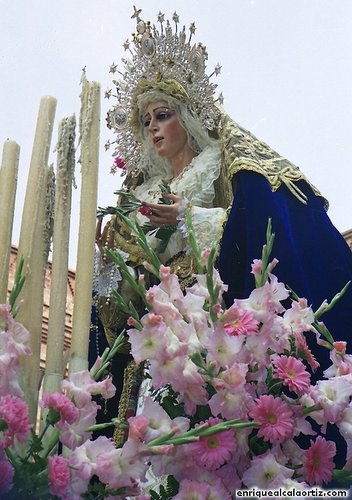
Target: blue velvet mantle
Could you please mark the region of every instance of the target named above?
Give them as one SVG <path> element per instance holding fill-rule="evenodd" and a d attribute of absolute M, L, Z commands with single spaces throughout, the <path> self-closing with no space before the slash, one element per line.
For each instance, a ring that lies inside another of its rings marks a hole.
<path fill-rule="evenodd" d="M 261 257 L 262 247 L 265 241 L 267 223 L 270 216 L 275 237 L 272 256 L 280 261 L 273 271 L 279 280 L 295 291 L 298 296 L 307 298 L 315 311 L 325 298 L 329 301 L 352 277 L 352 253 L 344 239 L 331 222 L 324 208 L 322 200 L 314 194 L 306 182 L 301 181 L 296 184 L 308 197 L 307 205 L 301 202 L 283 185 L 274 193 L 265 177 L 250 171 L 242 170 L 235 175 L 235 194 L 232 208 L 224 229 L 219 260 L 219 271 L 223 280 L 229 287 L 226 299 L 228 305 L 232 303 L 234 298 L 243 298 L 248 296 L 254 287 L 254 277 L 251 273 L 251 264 L 254 259 Z M 325 314 L 321 318 L 330 330 L 335 340 L 346 340 L 351 344 L 352 336 L 352 283 L 347 292 L 331 311 Z M 324 369 L 330 365 L 328 349 L 317 346 L 314 341 L 314 353 Z M 318 374 L 321 378 L 321 369 Z"/>

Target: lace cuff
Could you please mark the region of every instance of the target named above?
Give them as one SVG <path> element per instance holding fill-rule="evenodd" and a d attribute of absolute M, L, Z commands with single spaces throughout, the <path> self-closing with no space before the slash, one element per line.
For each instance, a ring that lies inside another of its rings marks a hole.
<path fill-rule="evenodd" d="M 211 248 L 218 240 L 220 232 L 220 228 L 223 222 L 225 209 L 219 207 L 215 208 L 204 208 L 195 206 L 191 206 L 191 211 L 192 221 L 195 234 L 196 240 L 201 251 L 207 248 Z"/>
<path fill-rule="evenodd" d="M 183 238 L 187 239 L 187 229 L 185 223 L 185 213 L 186 209 L 191 207 L 192 206 L 188 199 L 184 197 L 181 201 L 178 212 L 178 216 L 175 218 L 179 221 L 177 227 L 177 228 L 182 234 Z"/>

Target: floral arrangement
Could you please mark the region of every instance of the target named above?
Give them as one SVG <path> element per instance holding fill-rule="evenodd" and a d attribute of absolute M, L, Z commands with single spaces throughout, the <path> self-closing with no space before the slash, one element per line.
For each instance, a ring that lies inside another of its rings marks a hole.
<path fill-rule="evenodd" d="M 40 405 L 46 413 L 46 425 L 39 437 L 30 426 L 27 407 L 18 381 L 20 373 L 19 357 L 30 355 L 29 334 L 13 317 L 9 305 L 0 306 L 0 496 L 4 498 L 61 498 L 65 499 L 96 498 L 177 499 L 232 499 L 238 489 L 307 489 L 317 486 L 329 486 L 333 480 L 343 480 L 342 485 L 349 486 L 352 476 L 351 447 L 352 355 L 346 353 L 346 342 L 335 342 L 319 319 L 322 313 L 332 307 L 341 294 L 336 295 L 330 303 L 325 302 L 314 314 L 304 298 L 295 297 L 287 308 L 283 307 L 291 293 L 272 273 L 278 261 L 269 259 L 273 243 L 270 225 L 261 260 L 253 261 L 252 270 L 256 286 L 248 298 L 234 301 L 226 310 L 222 297 L 226 288 L 214 267 L 215 251 L 199 252 L 188 220 L 189 236 L 197 268 L 194 285 L 182 291 L 177 277 L 158 261 L 157 256 L 148 248 L 143 230 L 125 218 L 149 257 L 148 270 L 157 276 L 160 283 L 146 290 L 142 275 L 136 282 L 118 252 L 110 252 L 110 256 L 120 266 L 121 272 L 144 300 L 147 312 L 140 318 L 132 305 L 125 302 L 116 291 L 114 295 L 121 308 L 130 313 L 128 336 L 134 361 L 146 365 L 148 393 L 142 397 L 139 413 L 125 422 L 115 420 L 106 424 L 94 424 L 98 405 L 91 399 L 96 393 L 111 398 L 115 390 L 106 372 L 109 361 L 124 340 L 124 332 L 119 336 L 110 352 L 106 351 L 89 372 L 74 373 L 62 382 L 62 393 L 44 394 Z M 307 335 L 314 336 L 330 350 L 331 366 L 325 373 L 325 378 L 312 384 L 311 375 L 319 365 L 307 343 Z M 327 424 L 334 424 L 347 442 L 347 460 L 343 470 L 335 470 L 336 444 L 325 436 Z M 92 431 L 105 425 L 128 427 L 128 439 L 120 449 L 111 440 L 101 436 L 92 441 Z M 302 435 L 310 436 L 310 444 L 304 449 L 295 440 Z M 313 423 L 319 426 L 319 434 L 313 429 Z"/>

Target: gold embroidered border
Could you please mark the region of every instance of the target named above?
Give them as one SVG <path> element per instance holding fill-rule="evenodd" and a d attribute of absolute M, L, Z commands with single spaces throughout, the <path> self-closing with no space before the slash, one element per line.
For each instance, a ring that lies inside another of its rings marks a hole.
<path fill-rule="evenodd" d="M 281 156 L 268 145 L 264 142 L 259 140 L 248 131 L 242 128 L 228 116 L 224 110 L 221 110 L 221 127 L 219 130 L 219 138 L 221 149 L 228 174 L 230 178 L 241 170 L 247 170 L 255 172 L 264 176 L 270 184 L 272 191 L 276 191 L 282 184 L 286 185 L 292 194 L 302 203 L 307 203 L 307 196 L 297 187 L 297 182 L 301 180 L 305 181 L 311 188 L 316 196 L 321 197 L 327 210 L 329 204 L 317 188 L 309 182 L 305 175 L 301 172 L 299 168 L 286 159 Z"/>
<path fill-rule="evenodd" d="M 126 420 L 126 415 L 128 410 L 134 378 L 135 373 L 138 368 L 134 361 L 130 361 L 125 369 L 124 374 L 123 387 L 119 403 L 118 404 L 118 411 L 117 416 L 119 420 L 124 421 Z M 118 427 L 114 430 L 113 439 L 117 447 L 122 447 L 125 439 L 126 430 Z"/>

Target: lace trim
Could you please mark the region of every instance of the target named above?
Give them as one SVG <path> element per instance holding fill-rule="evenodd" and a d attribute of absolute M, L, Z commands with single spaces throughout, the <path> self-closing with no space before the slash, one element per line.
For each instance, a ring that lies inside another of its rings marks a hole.
<path fill-rule="evenodd" d="M 203 207 L 212 207 L 215 195 L 214 183 L 220 174 L 221 162 L 220 148 L 208 146 L 198 156 L 194 158 L 189 166 L 181 173 L 179 177 L 173 180 L 170 184 L 171 190 L 181 196 L 189 199 L 193 205 L 197 205 Z"/>
<path fill-rule="evenodd" d="M 94 294 L 101 296 L 109 296 L 112 289 L 117 289 L 119 283 L 122 279 L 119 269 L 114 263 L 104 263 L 100 251 L 97 251 L 95 255 L 95 261 L 93 279 L 93 290 Z"/>
<path fill-rule="evenodd" d="M 201 251 L 207 248 L 211 248 L 217 241 L 219 233 L 219 227 L 226 211 L 222 208 L 218 208 L 206 209 L 192 206 L 191 210 L 193 226 L 196 236 L 196 240 Z"/>

